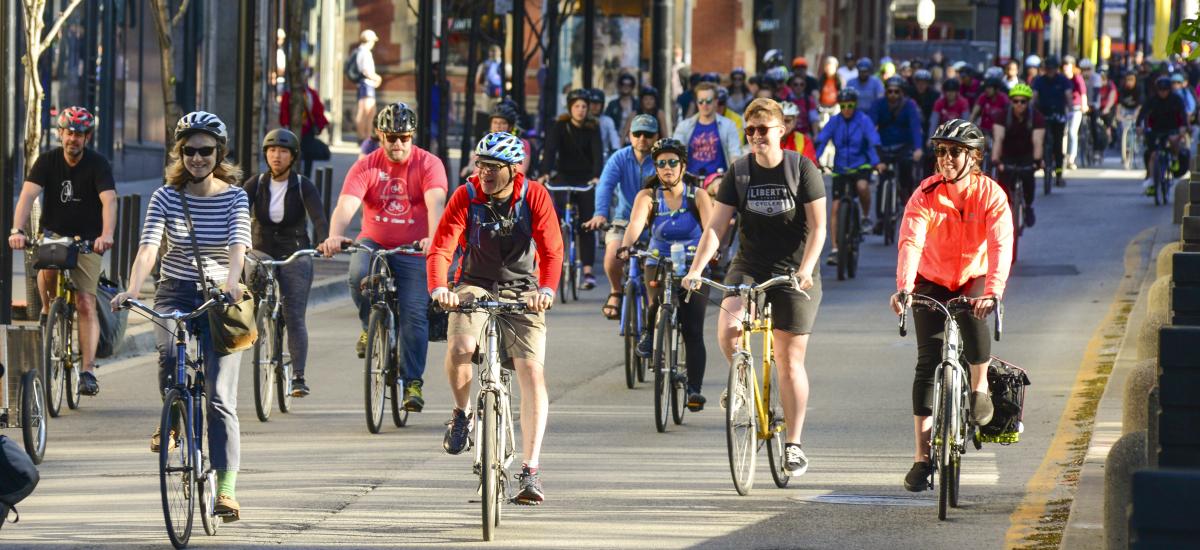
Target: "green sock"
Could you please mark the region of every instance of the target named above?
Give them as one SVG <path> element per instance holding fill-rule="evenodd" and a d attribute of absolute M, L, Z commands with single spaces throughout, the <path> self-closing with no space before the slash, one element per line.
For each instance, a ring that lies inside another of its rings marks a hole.
<path fill-rule="evenodd" d="M 226 495 L 232 498 L 235 496 L 235 488 L 237 473 L 237 471 L 219 470 L 217 474 L 218 495 Z"/>

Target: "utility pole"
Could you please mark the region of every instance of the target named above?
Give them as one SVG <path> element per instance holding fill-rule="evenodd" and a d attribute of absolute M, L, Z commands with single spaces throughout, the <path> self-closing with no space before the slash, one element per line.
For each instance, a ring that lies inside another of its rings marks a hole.
<path fill-rule="evenodd" d="M 254 77 L 255 51 L 254 23 L 256 3 L 251 1 L 238 2 L 239 10 L 238 25 L 237 76 L 236 82 L 237 100 L 237 112 L 235 130 L 235 156 L 239 165 L 251 170 L 256 164 L 250 161 L 253 154 L 253 130 L 255 126 L 254 109 L 254 94 L 257 86 Z"/>
<path fill-rule="evenodd" d="M 22 40 L 18 40 L 22 33 L 18 2 L 0 2 L 0 47 L 9 54 L 0 57 L 0 89 L 11 91 L 0 96 L 0 226 L 7 228 L 13 227 L 13 199 L 16 185 L 23 172 L 20 168 L 21 159 L 22 125 L 18 107 L 23 88 L 23 81 L 18 69 Z M 12 321 L 12 274 L 13 252 L 9 246 L 0 246 L 0 325 L 9 325 Z"/>
<path fill-rule="evenodd" d="M 432 74 L 432 54 L 434 15 L 433 0 L 420 0 L 418 10 L 417 66 L 418 70 L 417 79 L 417 101 L 418 105 L 417 114 L 418 125 L 416 135 L 416 144 L 429 151 L 431 134 L 433 89 Z"/>
<path fill-rule="evenodd" d="M 520 113 L 525 113 L 525 86 L 526 64 L 524 51 L 525 37 L 525 0 L 515 0 L 512 12 L 512 30 L 511 43 L 513 76 L 511 82 L 511 97 L 515 99 Z"/>
<path fill-rule="evenodd" d="M 595 0 L 583 0 L 584 18 L 583 67 L 583 88 L 590 88 L 594 87 L 594 53 L 595 31 L 595 19 L 596 9 Z"/>
<path fill-rule="evenodd" d="M 556 114 L 560 94 L 558 88 L 558 42 L 559 24 L 558 1 L 547 1 L 545 7 L 543 32 L 546 36 L 542 37 L 543 44 L 549 45 L 544 49 L 543 62 L 545 66 L 545 75 L 541 97 L 540 123 L 543 134 L 553 121 Z"/>
<path fill-rule="evenodd" d="M 652 85 L 663 94 L 663 103 L 671 106 L 670 97 L 673 55 L 672 54 L 673 0 L 654 0 L 651 20 L 652 24 L 652 58 L 651 73 Z M 660 128 L 660 135 L 666 135 L 668 128 Z"/>

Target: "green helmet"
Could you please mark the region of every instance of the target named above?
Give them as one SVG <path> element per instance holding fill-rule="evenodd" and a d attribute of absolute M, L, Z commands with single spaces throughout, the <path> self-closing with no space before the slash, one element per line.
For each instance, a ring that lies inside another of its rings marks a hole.
<path fill-rule="evenodd" d="M 1017 83 L 1009 92 L 1009 97 L 1012 98 L 1022 97 L 1027 98 L 1032 98 L 1033 92 L 1029 85 L 1022 83 Z"/>

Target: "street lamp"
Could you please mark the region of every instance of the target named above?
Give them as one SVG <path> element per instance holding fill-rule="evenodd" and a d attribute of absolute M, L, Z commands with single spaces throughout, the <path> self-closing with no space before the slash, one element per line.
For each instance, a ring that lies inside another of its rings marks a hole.
<path fill-rule="evenodd" d="M 935 20 L 936 9 L 933 0 L 919 0 L 917 7 L 917 21 L 922 33 L 922 41 L 928 41 L 928 30 Z"/>

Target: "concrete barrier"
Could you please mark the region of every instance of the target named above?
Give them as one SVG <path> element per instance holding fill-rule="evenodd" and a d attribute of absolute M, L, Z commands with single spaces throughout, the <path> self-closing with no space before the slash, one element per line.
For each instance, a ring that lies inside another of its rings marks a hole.
<path fill-rule="evenodd" d="M 1124 393 L 1122 403 L 1123 408 L 1122 421 L 1122 435 L 1147 430 L 1148 412 L 1149 408 L 1147 401 L 1151 389 L 1157 384 L 1158 370 L 1157 358 L 1141 360 L 1134 366 L 1125 382 Z"/>
<path fill-rule="evenodd" d="M 1159 438 L 1159 425 L 1158 421 L 1161 410 L 1159 400 L 1160 388 L 1155 384 L 1148 392 L 1146 403 L 1147 407 L 1146 416 L 1147 420 L 1146 443 L 1146 463 L 1149 468 L 1158 468 Z"/>
<path fill-rule="evenodd" d="M 1159 252 L 1156 258 L 1156 279 L 1172 273 L 1172 260 L 1173 254 L 1181 250 L 1181 243 L 1178 241 L 1174 241 L 1165 245 Z"/>
<path fill-rule="evenodd" d="M 1180 224 L 1184 215 L 1184 208 L 1189 202 L 1189 185 L 1185 184 L 1181 183 L 1174 186 L 1173 198 L 1173 224 Z"/>
<path fill-rule="evenodd" d="M 1145 467 L 1146 445 L 1146 432 L 1134 432 L 1125 434 L 1114 443 L 1108 454 L 1105 465 L 1104 519 L 1105 547 L 1109 550 L 1127 550 L 1129 541 L 1129 508 L 1132 502 L 1132 478 L 1134 472 Z"/>
<path fill-rule="evenodd" d="M 1171 292 L 1173 280 L 1172 276 L 1168 271 L 1168 274 L 1160 276 L 1152 283 L 1148 291 L 1147 300 L 1148 311 L 1171 312 Z"/>
<path fill-rule="evenodd" d="M 1196 548 L 1200 537 L 1200 522 L 1196 521 L 1196 511 L 1200 505 L 1200 471 L 1185 469 L 1156 469 L 1136 472 L 1133 477 L 1131 486 L 1133 503 L 1129 519 L 1129 549 L 1137 550 Z"/>
<path fill-rule="evenodd" d="M 1165 311 L 1150 309 L 1147 313 L 1146 317 L 1139 331 L 1137 342 L 1137 358 L 1140 360 L 1149 359 L 1158 357 L 1159 347 L 1159 329 L 1165 325 L 1169 324 L 1169 313 Z"/>

